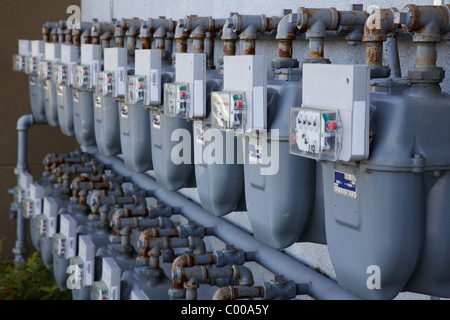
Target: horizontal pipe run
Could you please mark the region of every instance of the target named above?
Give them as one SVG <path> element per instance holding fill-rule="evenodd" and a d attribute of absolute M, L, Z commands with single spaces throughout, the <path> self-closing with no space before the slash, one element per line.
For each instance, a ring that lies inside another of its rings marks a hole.
<path fill-rule="evenodd" d="M 291 280 L 297 283 L 311 283 L 309 295 L 318 300 L 355 300 L 360 298 L 339 286 L 335 281 L 326 277 L 291 257 L 258 241 L 252 236 L 222 218 L 214 216 L 203 209 L 202 207 L 178 193 L 166 190 L 158 185 L 154 179 L 145 173 L 134 173 L 127 169 L 122 160 L 114 157 L 107 157 L 97 153 L 96 158 L 106 164 L 110 164 L 113 169 L 123 176 L 128 176 L 131 180 L 142 188 L 152 192 L 154 196 L 174 208 L 178 208 L 179 212 L 189 219 L 201 224 L 205 227 L 214 228 L 216 237 L 227 243 L 245 251 L 255 251 L 255 262 L 266 268 L 276 274 L 282 274 L 286 280 Z"/>

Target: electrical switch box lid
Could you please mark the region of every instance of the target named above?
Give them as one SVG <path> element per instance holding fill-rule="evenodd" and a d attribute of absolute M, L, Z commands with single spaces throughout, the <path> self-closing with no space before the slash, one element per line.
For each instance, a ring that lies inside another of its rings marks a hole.
<path fill-rule="evenodd" d="M 224 92 L 238 92 L 245 96 L 246 105 L 243 111 L 245 113 L 243 117 L 244 119 L 243 128 L 245 132 L 249 132 L 267 129 L 267 60 L 266 56 L 258 55 L 252 56 L 224 56 Z"/>

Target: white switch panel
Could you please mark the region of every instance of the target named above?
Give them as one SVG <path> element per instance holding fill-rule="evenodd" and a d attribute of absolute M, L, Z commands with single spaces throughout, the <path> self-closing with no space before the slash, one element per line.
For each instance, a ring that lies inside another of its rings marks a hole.
<path fill-rule="evenodd" d="M 369 155 L 369 117 L 370 113 L 369 90 L 370 71 L 368 65 L 304 64 L 303 65 L 303 100 L 302 107 L 318 110 L 322 112 L 321 120 L 326 119 L 322 132 L 329 133 L 335 132 L 342 135 L 342 141 L 335 146 L 337 150 L 335 161 L 359 161 L 367 159 Z M 317 149 L 312 153 L 308 157 L 319 159 Z M 291 125 L 293 116 L 298 118 L 298 114 L 291 114 Z M 335 119 L 331 119 L 333 112 L 337 114 Z M 323 144 L 326 149 L 327 144 Z M 291 129 L 291 138 L 293 134 Z"/>

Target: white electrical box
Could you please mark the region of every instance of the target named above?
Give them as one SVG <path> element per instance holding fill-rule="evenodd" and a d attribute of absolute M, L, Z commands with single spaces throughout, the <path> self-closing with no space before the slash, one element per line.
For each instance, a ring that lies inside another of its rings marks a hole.
<path fill-rule="evenodd" d="M 16 72 L 25 72 L 25 66 L 27 57 L 31 57 L 31 41 L 29 40 L 18 40 L 18 53 L 14 55 L 13 56 L 13 70 Z"/>
<path fill-rule="evenodd" d="M 79 235 L 79 252 L 78 256 L 82 259 L 82 279 L 84 286 L 91 286 L 94 282 L 95 253 L 95 245 L 92 241 L 90 236 L 86 235 Z"/>
<path fill-rule="evenodd" d="M 30 195 L 26 205 L 27 207 L 25 212 L 27 216 L 27 217 L 32 218 L 43 213 L 42 208 L 43 210 L 43 200 L 45 192 L 45 188 L 35 182 L 34 182 L 30 184 Z"/>
<path fill-rule="evenodd" d="M 368 66 L 360 65 L 303 64 L 303 102 L 301 107 L 295 107 L 290 109 L 290 153 L 318 160 L 341 161 L 359 161 L 367 159 L 369 155 L 369 89 L 370 71 Z"/>
<path fill-rule="evenodd" d="M 54 245 L 53 249 L 56 256 L 63 256 L 67 259 L 73 258 L 76 254 L 76 236 L 77 222 L 73 217 L 68 214 L 62 214 L 60 217 L 60 231 L 54 238 Z"/>
<path fill-rule="evenodd" d="M 45 80 L 52 80 L 53 65 L 59 63 L 61 58 L 61 44 L 57 43 L 45 43 L 45 60 L 38 61 L 38 75 L 40 79 Z"/>
<path fill-rule="evenodd" d="M 111 80 L 112 95 L 116 98 L 125 96 L 125 82 L 127 74 L 128 68 L 128 63 L 127 48 L 119 48 L 104 48 L 104 71 L 108 72 L 107 80 Z M 105 85 L 105 82 L 102 83 Z"/>
<path fill-rule="evenodd" d="M 126 81 L 126 85 L 125 102 L 131 104 L 139 104 L 147 106 L 159 106 L 161 103 L 161 60 L 162 62 L 161 50 L 135 50 L 135 75 L 128 75 Z"/>
<path fill-rule="evenodd" d="M 46 236 L 48 238 L 53 238 L 53 237 L 57 230 L 57 219 L 58 205 L 55 199 L 51 197 L 45 197 L 44 199 L 43 220 L 41 220 L 41 234 Z"/>
<path fill-rule="evenodd" d="M 190 119 L 203 118 L 206 116 L 206 54 L 200 53 L 176 53 L 176 68 L 175 83 L 169 83 L 165 84 L 164 93 L 165 94 L 164 101 L 165 103 L 164 109 L 165 115 L 182 117 Z"/>
<path fill-rule="evenodd" d="M 60 85 L 64 85 L 69 86 L 73 85 L 73 70 L 74 66 L 80 62 L 80 58 L 79 49 L 77 46 L 69 44 L 61 44 L 61 62 L 54 65 L 54 76 L 53 81 Z"/>
<path fill-rule="evenodd" d="M 79 65 L 74 65 L 73 70 L 73 85 L 75 88 L 82 89 L 86 90 L 95 89 L 96 79 L 96 73 L 101 71 L 102 54 L 102 50 L 101 45 L 85 44 L 81 44 L 81 60 Z"/>
<path fill-rule="evenodd" d="M 93 300 L 120 300 L 120 291 L 121 269 L 117 264 L 112 257 L 104 257 L 102 264 L 102 280 L 94 283 L 91 294 Z"/>
<path fill-rule="evenodd" d="M 213 116 L 213 125 L 218 128 L 223 129 L 237 129 L 249 132 L 267 129 L 267 62 L 265 56 L 224 56 L 224 90 L 221 92 L 212 92 L 211 105 Z"/>
<path fill-rule="evenodd" d="M 31 41 L 31 56 L 25 58 L 25 73 L 28 74 L 37 74 L 38 70 L 38 62 L 45 59 L 45 42 L 41 40 L 35 40 Z"/>

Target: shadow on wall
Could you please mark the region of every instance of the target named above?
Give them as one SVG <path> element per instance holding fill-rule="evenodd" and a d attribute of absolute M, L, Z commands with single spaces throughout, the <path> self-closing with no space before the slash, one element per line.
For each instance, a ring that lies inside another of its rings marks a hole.
<path fill-rule="evenodd" d="M 66 12 L 67 7 L 71 5 L 80 5 L 80 0 L 42 0 L 38 1 L 20 0 L 3 0 L 0 5 L 0 9 L 5 13 L 0 21 L 0 29 L 8 32 L 2 32 L 2 49 L 0 53 L 0 68 L 2 76 L 0 80 L 0 109 L 3 113 L 0 117 L 0 222 L 0 239 L 4 239 L 2 257 L 13 258 L 12 250 L 16 239 L 16 221 L 9 218 L 9 210 L 12 200 L 12 196 L 8 195 L 8 190 L 16 185 L 17 181 L 14 171 L 17 161 L 17 137 L 16 124 L 20 116 L 31 113 L 28 91 L 28 80 L 26 74 L 13 72 L 12 65 L 12 56 L 18 52 L 18 39 L 42 40 L 41 32 L 43 23 L 50 21 L 57 21 L 70 17 Z M 40 176 L 43 169 L 42 162 L 45 155 L 52 152 L 70 152 L 79 147 L 75 137 L 68 137 L 62 134 L 59 127 L 41 126 L 36 126 L 29 129 L 28 148 L 28 161 L 31 172 L 35 178 Z M 29 249 L 33 250 L 30 242 Z"/>

